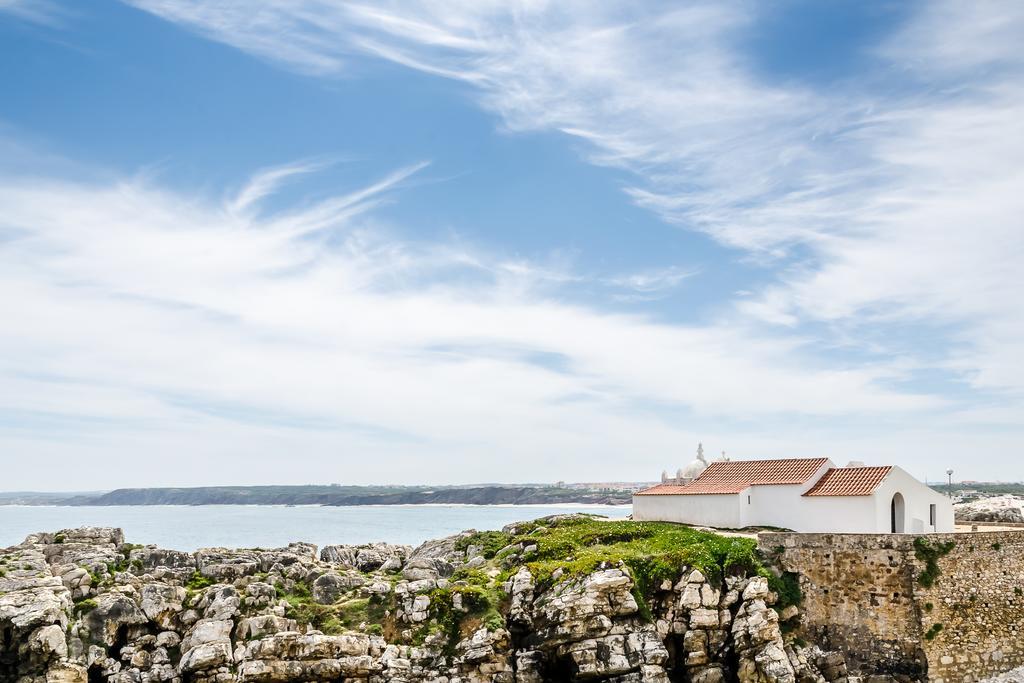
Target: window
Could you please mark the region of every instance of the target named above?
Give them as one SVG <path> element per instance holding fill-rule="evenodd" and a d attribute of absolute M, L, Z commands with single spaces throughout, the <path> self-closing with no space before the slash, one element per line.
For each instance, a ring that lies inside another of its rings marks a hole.
<path fill-rule="evenodd" d="M 929 504 L 929 515 L 930 525 L 934 527 L 936 524 L 936 504 Z"/>
<path fill-rule="evenodd" d="M 752 496 L 748 495 L 748 505 L 751 504 L 751 497 Z"/>

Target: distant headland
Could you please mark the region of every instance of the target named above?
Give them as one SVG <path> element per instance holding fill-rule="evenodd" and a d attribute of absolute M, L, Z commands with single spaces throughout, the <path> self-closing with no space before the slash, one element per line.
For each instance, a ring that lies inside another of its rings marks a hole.
<path fill-rule="evenodd" d="M 595 504 L 630 504 L 633 491 L 647 484 L 616 483 L 612 484 L 506 485 L 444 486 L 357 486 L 335 485 L 247 486 L 214 486 L 171 488 L 124 488 L 103 492 L 75 493 L 52 493 L 30 492 L 0 493 L 0 505 L 62 505 L 85 506 L 142 505 L 311 505 L 344 506 L 432 504 L 504 505 Z"/>

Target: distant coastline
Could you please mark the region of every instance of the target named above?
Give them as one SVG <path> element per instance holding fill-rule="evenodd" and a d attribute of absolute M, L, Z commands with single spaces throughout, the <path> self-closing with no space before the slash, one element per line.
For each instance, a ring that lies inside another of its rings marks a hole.
<path fill-rule="evenodd" d="M 125 488 L 107 492 L 62 494 L 48 493 L 22 493 L 0 494 L 0 505 L 73 506 L 239 505 L 334 506 L 427 505 L 627 505 L 631 503 L 632 489 L 594 489 L 548 486 L 505 486 L 493 485 L 458 487 L 415 487 L 310 485 L 306 486 L 225 486 L 182 488 Z"/>

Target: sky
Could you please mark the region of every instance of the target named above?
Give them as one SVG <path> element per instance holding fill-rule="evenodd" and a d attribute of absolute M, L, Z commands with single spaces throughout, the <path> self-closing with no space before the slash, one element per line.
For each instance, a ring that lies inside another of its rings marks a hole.
<path fill-rule="evenodd" d="M 1024 4 L 1015 2 L 708 1 L 676 3 L 479 0 L 348 2 L 324 0 L 0 0 L 0 490 L 70 490 L 220 484 L 650 481 L 693 460 L 696 444 L 732 458 L 816 457 L 900 465 L 921 479 L 1024 480 L 1024 94 Z"/>

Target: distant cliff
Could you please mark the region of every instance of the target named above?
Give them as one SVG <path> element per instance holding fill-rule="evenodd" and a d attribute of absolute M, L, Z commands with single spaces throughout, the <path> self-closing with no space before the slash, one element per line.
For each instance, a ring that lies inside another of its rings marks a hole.
<path fill-rule="evenodd" d="M 79 505 L 316 505 L 341 506 L 420 504 L 556 504 L 577 503 L 600 504 L 629 504 L 632 498 L 629 491 L 600 491 L 551 487 L 499 486 L 494 485 L 462 488 L 327 486 L 228 486 L 183 488 L 134 488 L 120 489 L 97 495 L 81 495 L 68 498 L 62 504 Z"/>

